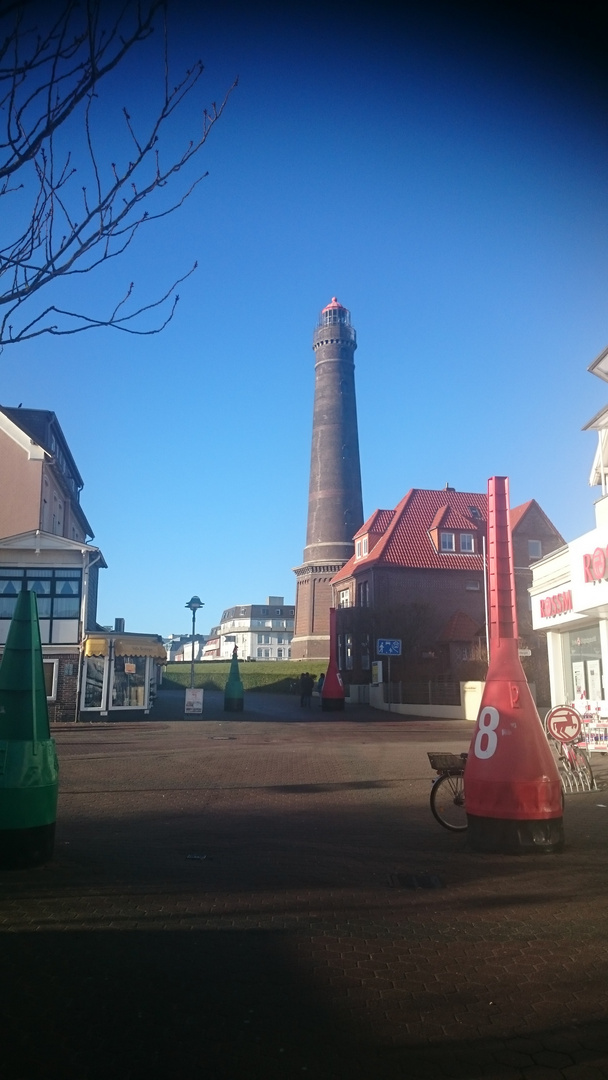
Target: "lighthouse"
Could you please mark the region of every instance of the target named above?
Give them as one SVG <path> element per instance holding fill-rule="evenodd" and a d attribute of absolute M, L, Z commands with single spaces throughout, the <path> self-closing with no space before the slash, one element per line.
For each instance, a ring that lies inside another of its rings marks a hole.
<path fill-rule="evenodd" d="M 295 629 L 291 652 L 294 659 L 329 658 L 329 614 L 331 605 L 331 578 L 354 553 L 353 537 L 363 523 L 363 512 L 354 373 L 354 353 L 357 346 L 356 333 L 351 324 L 349 311 L 334 297 L 321 312 L 313 337 L 313 349 L 315 356 L 315 386 L 306 542 L 302 564 L 294 569 L 297 579 Z"/>

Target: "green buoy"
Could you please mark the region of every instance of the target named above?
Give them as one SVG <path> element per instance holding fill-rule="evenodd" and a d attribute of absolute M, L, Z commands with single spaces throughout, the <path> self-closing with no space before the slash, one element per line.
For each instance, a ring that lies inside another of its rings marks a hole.
<path fill-rule="evenodd" d="M 18 596 L 0 667 L 0 868 L 4 869 L 39 865 L 51 858 L 53 853 L 58 787 L 58 766 L 54 740 L 50 738 L 50 731 L 36 598 L 35 592 L 23 590 Z"/>
<path fill-rule="evenodd" d="M 238 661 L 238 651 L 236 645 L 233 651 L 229 674 L 225 689 L 224 700 L 224 711 L 243 711 L 244 705 L 244 689 L 239 670 Z"/>

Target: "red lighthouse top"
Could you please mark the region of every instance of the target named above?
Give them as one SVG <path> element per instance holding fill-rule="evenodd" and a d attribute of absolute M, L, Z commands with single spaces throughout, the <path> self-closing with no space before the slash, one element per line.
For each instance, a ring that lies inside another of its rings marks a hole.
<path fill-rule="evenodd" d="M 319 327 L 339 323 L 350 327 L 350 312 L 338 301 L 336 297 L 332 297 L 331 302 L 322 309 L 319 319 Z"/>

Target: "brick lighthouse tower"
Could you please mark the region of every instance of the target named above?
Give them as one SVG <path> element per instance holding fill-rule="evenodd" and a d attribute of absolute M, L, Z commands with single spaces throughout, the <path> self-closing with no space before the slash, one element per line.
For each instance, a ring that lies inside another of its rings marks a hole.
<path fill-rule="evenodd" d="M 334 297 L 322 311 L 313 338 L 315 357 L 315 388 L 307 531 L 302 565 L 294 569 L 297 577 L 295 625 L 291 654 L 296 659 L 329 657 L 329 611 L 331 604 L 331 578 L 354 553 L 353 537 L 363 523 L 363 514 L 354 375 L 354 354 L 356 347 L 356 333 L 350 322 L 350 312 Z"/>

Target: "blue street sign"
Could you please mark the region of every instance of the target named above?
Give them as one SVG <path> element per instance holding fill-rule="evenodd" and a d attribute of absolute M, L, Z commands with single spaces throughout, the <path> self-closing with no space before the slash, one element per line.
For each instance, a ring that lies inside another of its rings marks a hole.
<path fill-rule="evenodd" d="M 401 639 L 377 639 L 377 655 L 400 656 L 401 654 Z"/>

